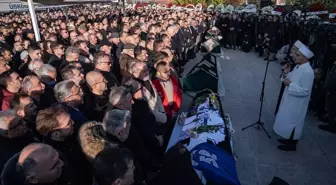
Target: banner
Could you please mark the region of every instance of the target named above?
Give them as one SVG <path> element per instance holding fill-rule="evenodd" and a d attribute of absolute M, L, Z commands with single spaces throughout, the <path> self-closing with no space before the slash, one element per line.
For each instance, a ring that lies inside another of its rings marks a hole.
<path fill-rule="evenodd" d="M 27 2 L 11 3 L 7 3 L 3 1 L 1 2 L 0 0 L 0 12 L 20 11 L 29 11 L 28 3 Z M 35 8 L 36 10 L 41 9 L 54 8 L 58 8 L 70 6 L 74 6 L 72 5 L 45 5 L 37 3 L 34 3 Z"/>

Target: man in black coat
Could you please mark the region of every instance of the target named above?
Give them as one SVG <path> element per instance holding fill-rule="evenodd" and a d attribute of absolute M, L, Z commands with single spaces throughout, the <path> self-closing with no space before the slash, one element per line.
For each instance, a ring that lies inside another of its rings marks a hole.
<path fill-rule="evenodd" d="M 21 151 L 24 147 L 33 142 L 38 141 L 33 137 L 33 133 L 28 129 L 28 126 L 26 122 L 18 116 L 17 116 L 15 111 L 13 110 L 7 110 L 0 112 L 0 116 L 1 120 L 0 127 L 1 132 L 0 133 L 0 174 L 3 169 L 6 162 L 15 154 Z"/>
<path fill-rule="evenodd" d="M 137 170 L 141 173 L 138 178 L 144 177 L 145 173 L 151 165 L 151 157 L 147 150 L 143 146 L 141 139 L 134 128 L 132 128 L 131 119 L 131 112 L 127 110 L 114 109 L 108 112 L 107 112 L 105 116 L 101 126 L 96 128 L 96 134 L 101 138 L 107 141 L 114 146 L 121 148 L 126 148 L 132 151 L 135 155 L 136 162 L 138 167 Z"/>
<path fill-rule="evenodd" d="M 11 101 L 10 104 L 10 108 L 14 110 L 18 116 L 19 116 L 28 124 L 28 128 L 32 131 L 34 136 L 38 138 L 40 140 L 41 138 L 39 134 L 36 130 L 36 123 L 35 125 L 37 113 L 39 111 L 38 107 L 34 102 L 32 98 L 27 94 L 23 93 L 18 93 L 13 96 Z"/>
<path fill-rule="evenodd" d="M 70 44 L 69 38 L 69 34 L 67 30 L 61 30 L 60 32 L 60 36 L 59 43 L 60 43 L 64 46 L 69 46 Z"/>
<path fill-rule="evenodd" d="M 29 70 L 28 66 L 30 62 L 35 60 L 36 59 L 42 59 L 42 52 L 41 48 L 35 45 L 30 45 L 28 49 L 28 55 L 29 57 L 27 62 L 20 66 L 20 68 L 18 70 L 19 75 L 23 78 L 26 76 L 30 75 L 33 73 Z"/>
<path fill-rule="evenodd" d="M 89 120 L 92 120 L 100 122 L 102 121 L 105 114 L 105 112 L 108 106 L 108 93 L 107 82 L 104 77 L 100 72 L 94 71 L 90 71 L 86 76 L 86 81 L 89 87 L 90 91 L 84 98 L 83 112 Z"/>
<path fill-rule="evenodd" d="M 4 48 L 10 51 L 12 50 L 12 47 L 7 43 L 5 37 L 6 39 L 5 33 L 1 32 L 0 33 L 0 47 L 3 48 Z"/>
<path fill-rule="evenodd" d="M 102 74 L 107 82 L 108 89 L 116 85 L 119 86 L 119 85 L 118 81 L 116 77 L 113 73 L 112 71 L 113 61 L 112 61 L 110 56 L 103 52 L 100 52 L 95 56 L 94 61 L 95 70 L 102 73 Z"/>
<path fill-rule="evenodd" d="M 48 63 L 57 69 L 58 69 L 60 65 L 61 65 L 63 61 L 64 53 L 65 50 L 63 45 L 59 43 L 55 42 L 52 42 L 50 45 L 50 47 L 53 53 L 53 55 L 52 55 L 47 63 Z"/>
<path fill-rule="evenodd" d="M 36 128 L 39 133 L 43 136 L 43 142 L 50 145 L 57 150 L 63 153 L 67 158 L 69 163 L 74 169 L 79 181 L 83 184 L 91 185 L 92 179 L 92 175 L 90 172 L 91 169 L 89 164 L 81 150 L 79 143 L 77 141 L 77 135 L 74 131 L 74 127 L 73 122 L 68 114 L 65 109 L 58 107 L 52 107 L 39 111 L 36 121 Z"/>
<path fill-rule="evenodd" d="M 78 177 L 73 174 L 73 171 L 67 163 L 66 158 L 62 156 L 63 155 L 55 150 L 55 149 L 48 145 L 40 143 L 32 143 L 24 148 L 20 153 L 18 153 L 12 157 L 7 162 L 1 175 L 1 181 L 2 185 L 68 185 L 80 185 L 77 181 Z"/>

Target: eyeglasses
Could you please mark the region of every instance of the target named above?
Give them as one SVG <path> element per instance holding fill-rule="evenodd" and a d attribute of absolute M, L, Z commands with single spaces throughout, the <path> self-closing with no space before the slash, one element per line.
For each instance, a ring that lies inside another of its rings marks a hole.
<path fill-rule="evenodd" d="M 98 82 L 92 85 L 93 86 L 103 83 L 107 84 L 107 81 L 104 77 L 103 80 L 100 82 Z"/>

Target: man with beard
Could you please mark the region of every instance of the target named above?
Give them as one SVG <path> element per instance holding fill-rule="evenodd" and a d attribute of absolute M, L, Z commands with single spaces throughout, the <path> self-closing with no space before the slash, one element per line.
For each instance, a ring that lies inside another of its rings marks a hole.
<path fill-rule="evenodd" d="M 301 41 L 297 40 L 294 44 L 290 50 L 290 51 L 285 59 L 287 61 L 289 61 L 283 66 L 283 70 L 289 67 L 290 71 L 295 67 L 295 64 L 293 60 L 293 57 L 298 50 L 303 44 Z M 278 98 L 276 107 L 275 111 L 275 115 L 277 113 L 282 99 L 283 93 L 285 89 L 286 86 L 282 83 Z"/>
<path fill-rule="evenodd" d="M 22 80 L 20 76 L 15 72 L 11 70 L 8 70 L 0 74 L 0 84 L 3 88 L 2 90 L 3 98 L 1 104 L 1 110 L 6 110 L 10 108 L 10 101 L 14 94 L 19 92 L 21 88 L 21 84 Z"/>
<path fill-rule="evenodd" d="M 0 151 L 1 149 L 0 156 L 0 174 L 3 169 L 6 162 L 15 154 L 19 152 L 27 145 L 34 142 L 33 133 L 28 130 L 27 125 L 20 117 L 16 115 L 14 110 L 7 110 L 5 111 L 1 111 L 0 114 Z"/>
<path fill-rule="evenodd" d="M 70 114 L 71 119 L 75 122 L 75 131 L 78 131 L 79 127 L 84 123 L 88 121 L 84 114 L 77 109 L 82 105 L 83 101 L 83 93 L 81 88 L 77 86 L 75 82 L 71 80 L 64 80 L 66 81 L 62 81 L 55 85 L 54 92 L 56 98 L 58 102 L 67 108 L 68 114 Z"/>
<path fill-rule="evenodd" d="M 276 133 L 286 139 L 280 139 L 278 141 L 284 145 L 277 146 L 279 150 L 288 151 L 295 151 L 298 140 L 302 137 L 304 125 L 305 118 L 307 111 L 311 93 L 314 77 L 314 73 L 310 65 L 309 60 L 315 55 L 303 44 L 299 49 L 294 55 L 294 60 L 297 65 L 293 70 L 293 71 L 289 73 L 290 66 L 284 72 L 289 75 L 283 77 L 283 81 L 286 87 L 283 95 L 279 110 L 276 116 L 275 122 L 273 128 Z"/>
<path fill-rule="evenodd" d="M 38 137 L 39 139 L 41 138 L 39 134 L 36 130 L 36 126 L 35 123 L 38 110 L 38 108 L 37 106 L 29 95 L 21 93 L 20 93 L 13 95 L 10 106 L 16 113 L 19 116 L 25 121 L 28 123 L 28 127 L 33 131 L 34 136 Z"/>
<path fill-rule="evenodd" d="M 107 82 L 104 77 L 100 72 L 94 71 L 90 71 L 86 76 L 86 81 L 89 87 L 90 91 L 84 99 L 84 112 L 88 119 L 100 122 L 102 121 L 106 110 L 108 106 L 108 95 Z"/>
<path fill-rule="evenodd" d="M 78 133 L 74 133 L 74 124 L 66 110 L 62 108 L 58 107 L 52 107 L 39 111 L 36 120 L 36 130 L 41 134 L 43 138 L 43 142 L 52 146 L 52 147 L 66 155 L 69 163 L 76 171 L 76 176 L 81 177 L 80 180 L 82 184 L 91 185 L 92 177 L 89 166 L 88 162 L 86 160 L 84 155 L 81 150 L 80 146 L 77 141 L 76 137 Z"/>
<path fill-rule="evenodd" d="M 95 71 L 101 72 L 104 77 L 107 81 L 108 88 L 110 88 L 116 85 L 118 86 L 119 85 L 118 81 L 115 76 L 111 71 L 111 70 L 113 63 L 110 56 L 103 52 L 99 52 L 94 58 L 94 61 Z"/>
<path fill-rule="evenodd" d="M 13 156 L 6 164 L 2 174 L 1 175 L 1 181 L 2 185 L 55 185 L 78 185 L 81 183 L 77 183 L 76 178 L 70 169 L 64 157 L 52 147 L 46 144 L 38 143 L 32 143 L 24 148 L 21 152 Z"/>
<path fill-rule="evenodd" d="M 180 108 L 182 100 L 182 93 L 181 88 L 179 82 L 177 78 L 171 74 L 171 70 L 169 65 L 165 62 L 158 62 L 156 66 L 156 71 L 155 78 L 151 80 L 156 90 L 160 96 L 162 100 L 165 111 L 167 113 L 167 117 L 170 119 L 175 116 L 178 112 Z"/>

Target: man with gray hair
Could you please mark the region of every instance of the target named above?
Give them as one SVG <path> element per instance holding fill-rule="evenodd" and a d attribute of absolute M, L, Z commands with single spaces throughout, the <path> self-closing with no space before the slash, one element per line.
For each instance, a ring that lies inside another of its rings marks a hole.
<path fill-rule="evenodd" d="M 83 113 L 78 110 L 78 109 L 83 102 L 83 94 L 82 89 L 78 86 L 76 84 L 73 80 L 67 80 L 59 82 L 55 85 L 54 90 L 55 97 L 59 103 L 66 107 L 71 118 L 75 123 L 75 130 L 77 131 L 79 128 L 83 123 L 88 121 L 88 120 L 84 115 Z"/>
<path fill-rule="evenodd" d="M 103 120 L 102 125 L 103 130 L 107 132 L 109 134 L 114 136 L 121 142 L 125 142 L 129 135 L 129 133 L 131 126 L 131 112 L 127 110 L 121 110 L 115 109 L 106 113 Z"/>
<path fill-rule="evenodd" d="M 28 64 L 28 69 L 33 73 L 37 75 L 38 75 L 38 71 L 39 69 L 44 63 L 42 59 L 35 59 Z"/>
<path fill-rule="evenodd" d="M 65 52 L 65 60 L 61 60 L 59 65 L 55 65 L 51 64 L 56 68 L 57 72 L 57 81 L 61 81 L 61 70 L 66 67 L 69 63 L 74 62 L 78 62 L 79 60 L 79 54 L 80 52 L 78 48 L 71 46 L 67 48 Z"/>
<path fill-rule="evenodd" d="M 79 58 L 79 56 L 80 52 L 78 48 L 71 46 L 67 48 L 65 52 L 65 60 L 69 62 L 78 62 Z"/>
<path fill-rule="evenodd" d="M 144 146 L 142 139 L 136 131 L 131 124 L 131 112 L 127 110 L 114 109 L 107 112 L 104 117 L 102 123 L 91 128 L 95 136 L 96 137 L 101 138 L 107 142 L 105 143 L 109 143 L 108 147 L 109 146 L 121 148 L 127 148 L 131 150 L 135 155 L 136 160 L 137 158 L 137 163 L 140 163 L 143 170 L 147 170 L 151 163 L 151 156 Z"/>
<path fill-rule="evenodd" d="M 112 71 L 113 67 L 113 62 L 111 57 L 105 53 L 104 52 L 100 52 L 96 54 L 94 58 L 94 63 L 95 71 L 99 71 L 104 77 L 107 81 L 107 85 L 109 89 L 110 88 L 116 85 L 119 86 L 119 83 L 116 77 Z M 119 72 L 120 74 L 120 71 Z"/>
<path fill-rule="evenodd" d="M 38 70 L 37 74 L 41 80 L 44 84 L 54 86 L 56 82 L 57 72 L 55 68 L 51 65 L 49 64 L 43 64 Z"/>
<path fill-rule="evenodd" d="M 110 103 L 113 108 L 124 110 L 128 110 L 131 111 L 132 109 L 132 104 L 134 103 L 132 97 L 133 99 L 131 92 L 132 88 L 128 87 L 121 86 L 119 87 L 112 87 L 110 91 L 109 100 Z"/>

